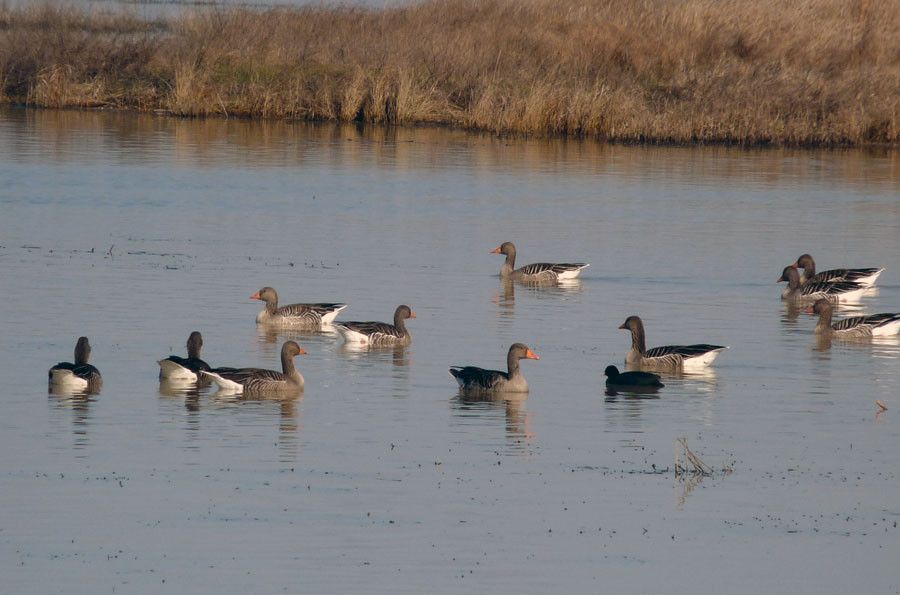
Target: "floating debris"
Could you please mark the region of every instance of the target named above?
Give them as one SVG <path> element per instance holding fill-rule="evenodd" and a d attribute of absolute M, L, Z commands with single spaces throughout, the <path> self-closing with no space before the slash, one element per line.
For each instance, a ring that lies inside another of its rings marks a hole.
<path fill-rule="evenodd" d="M 675 463 L 674 467 L 676 476 L 689 474 L 707 476 L 712 475 L 713 470 L 696 455 L 687 445 L 687 438 L 682 437 L 676 440 L 675 453 Z M 687 465 L 690 465 L 690 470 Z"/>

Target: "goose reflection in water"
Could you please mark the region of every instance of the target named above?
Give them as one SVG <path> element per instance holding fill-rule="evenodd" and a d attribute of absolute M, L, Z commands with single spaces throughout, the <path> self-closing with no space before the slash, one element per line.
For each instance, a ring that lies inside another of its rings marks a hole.
<path fill-rule="evenodd" d="M 159 381 L 159 392 L 161 396 L 168 397 L 197 397 L 200 393 L 200 389 L 210 386 L 211 382 L 207 377 L 202 377 L 198 381 L 194 381 L 178 379 L 165 379 Z"/>
<path fill-rule="evenodd" d="M 214 407 L 220 410 L 234 410 L 236 414 L 235 421 L 236 426 L 260 426 L 260 420 L 271 420 L 277 416 L 278 426 L 278 437 L 277 444 L 280 452 L 279 461 L 288 462 L 295 460 L 299 449 L 299 441 L 298 437 L 302 427 L 301 421 L 302 417 L 301 410 L 305 395 L 301 392 L 293 398 L 286 398 L 282 396 L 275 398 L 266 398 L 258 396 L 233 396 L 229 398 L 214 397 L 210 402 L 210 407 Z"/>
<path fill-rule="evenodd" d="M 72 432 L 75 438 L 74 448 L 85 448 L 88 444 L 88 429 L 92 416 L 91 404 L 97 399 L 97 392 L 80 391 L 69 391 L 56 387 L 50 387 L 49 396 L 57 410 L 69 410 L 72 414 Z"/>
<path fill-rule="evenodd" d="M 489 421 L 498 418 L 498 414 L 502 412 L 503 416 L 505 435 L 513 451 L 518 452 L 526 451 L 526 443 L 535 437 L 532 414 L 527 411 L 526 406 L 528 393 L 507 394 L 502 396 L 464 396 L 458 393 L 451 398 L 451 407 L 455 415 L 461 419 L 472 418 Z"/>
<path fill-rule="evenodd" d="M 387 361 L 389 357 L 394 366 L 403 367 L 408 367 L 410 361 L 409 348 L 402 346 L 371 346 L 345 342 L 340 345 L 338 352 L 350 359 L 359 360 Z"/>
<path fill-rule="evenodd" d="M 337 331 L 331 326 L 326 326 L 320 329 L 301 329 L 280 327 L 268 325 L 259 325 L 257 328 L 257 337 L 258 341 L 264 348 L 270 346 L 276 346 L 276 348 L 269 350 L 273 353 L 278 353 L 281 345 L 284 341 L 291 340 L 313 344 L 319 341 L 324 343 L 324 339 L 331 339 L 338 336 Z"/>

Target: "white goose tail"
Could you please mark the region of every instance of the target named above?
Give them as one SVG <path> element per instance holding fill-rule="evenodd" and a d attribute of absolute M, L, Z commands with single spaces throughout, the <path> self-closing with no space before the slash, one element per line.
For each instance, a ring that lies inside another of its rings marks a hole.
<path fill-rule="evenodd" d="M 159 378 L 162 380 L 173 380 L 196 381 L 198 376 L 192 371 L 168 359 L 158 360 L 160 368 Z"/>
<path fill-rule="evenodd" d="M 582 266 L 561 272 L 557 274 L 557 279 L 560 281 L 574 280 L 579 276 L 582 270 L 590 266 L 590 264 L 586 263 Z"/>
<path fill-rule="evenodd" d="M 242 394 L 244 388 L 242 384 L 229 380 L 214 372 L 208 371 L 201 371 L 201 374 L 212 379 L 222 392 L 230 394 Z"/>
<path fill-rule="evenodd" d="M 348 307 L 348 305 L 343 305 L 336 308 L 332 311 L 322 315 L 322 324 L 331 324 L 337 316 L 341 311 Z"/>
<path fill-rule="evenodd" d="M 56 387 L 72 389 L 86 389 L 88 386 L 88 381 L 75 375 L 72 370 L 64 369 L 53 369 L 51 372 L 51 384 Z"/>
<path fill-rule="evenodd" d="M 684 371 L 699 371 L 705 369 L 713 363 L 723 350 L 730 348 L 726 346 L 718 349 L 714 349 L 696 357 L 685 358 L 682 365 Z"/>

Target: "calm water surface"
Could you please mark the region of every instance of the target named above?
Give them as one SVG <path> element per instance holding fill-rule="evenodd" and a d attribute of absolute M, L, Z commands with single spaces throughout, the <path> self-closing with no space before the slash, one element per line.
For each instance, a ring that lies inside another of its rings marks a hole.
<path fill-rule="evenodd" d="M 900 311 L 900 164 L 895 153 L 761 151 L 607 147 L 577 142 L 513 141 L 452 132 L 167 119 L 144 116 L 9 110 L 0 112 L 0 361 L 5 383 L 0 392 L 0 569 L 4 593 L 480 592 L 883 593 L 900 591 L 896 560 L 900 537 L 900 340 L 822 346 L 813 337 L 814 318 L 784 308 L 775 279 L 802 252 L 811 251 L 821 267 L 886 265 L 877 290 L 855 312 Z M 156 359 L 182 350 L 189 331 L 202 330 L 207 362 L 278 368 L 280 342 L 295 337 L 310 353 L 297 361 L 308 382 L 304 397 L 288 402 L 226 400 L 207 389 L 187 397 L 158 384 Z M 283 301 L 347 301 L 346 319 L 387 320 L 400 302 L 415 308 L 412 346 L 401 352 L 352 353 L 332 334 L 260 333 L 253 322 L 260 305 L 246 298 L 265 284 L 278 288 Z M 631 340 L 618 327 L 630 313 L 644 317 L 650 345 L 707 341 L 731 346 L 708 376 L 669 377 L 656 399 L 604 394 L 602 369 L 623 359 Z M 453 363 L 501 367 L 510 342 L 526 341 L 543 359 L 522 363 L 532 392 L 515 402 L 475 402 L 459 398 L 446 368 Z M 576 286 L 543 290 L 503 286 L 496 276 L 502 260 L 488 251 L 506 239 L 517 242 L 520 261 L 584 260 L 593 264 Z M 69 358 L 80 334 L 89 335 L 106 384 L 99 396 L 72 398 L 46 394 L 46 369 Z M 677 481 L 671 470 L 679 436 L 718 472 L 700 481 Z M 890 408 L 876 419 L 876 398 Z"/>

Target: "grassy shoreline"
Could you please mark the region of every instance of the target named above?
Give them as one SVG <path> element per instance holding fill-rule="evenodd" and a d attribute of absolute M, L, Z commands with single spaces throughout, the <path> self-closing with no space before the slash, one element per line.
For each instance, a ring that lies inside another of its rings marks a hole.
<path fill-rule="evenodd" d="M 900 3 L 863 0 L 801 0 L 797 2 L 715 0 L 434 0 L 415 6 L 384 10 L 351 8 L 243 9 L 202 10 L 151 23 L 120 13 L 91 13 L 50 6 L 0 9 L 0 101 L 48 108 L 112 108 L 164 112 L 182 116 L 216 116 L 438 125 L 511 134 L 580 136 L 619 142 L 771 144 L 817 146 L 847 146 L 900 143 Z"/>

